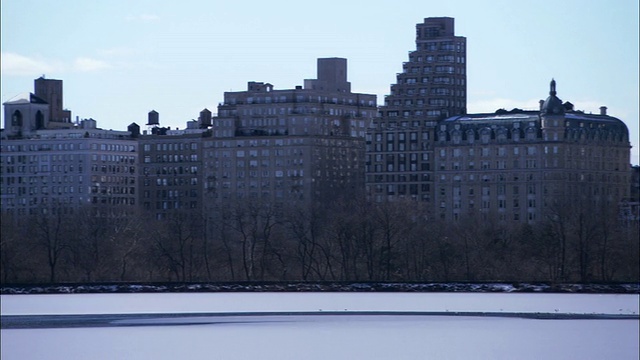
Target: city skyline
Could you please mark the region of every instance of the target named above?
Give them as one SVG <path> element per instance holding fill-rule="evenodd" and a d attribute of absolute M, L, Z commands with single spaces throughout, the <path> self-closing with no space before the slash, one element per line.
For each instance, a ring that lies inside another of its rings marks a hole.
<path fill-rule="evenodd" d="M 537 109 L 539 100 L 546 98 L 550 78 L 557 80 L 559 97 L 574 104 L 577 109 L 598 114 L 600 106 L 607 106 L 609 114 L 624 121 L 629 128 L 631 145 L 631 164 L 638 164 L 638 1 L 617 1 L 615 7 L 604 1 L 524 2 L 517 6 L 503 0 L 486 3 L 467 1 L 427 4 L 416 1 L 403 2 L 403 8 L 393 12 L 390 3 L 380 2 L 361 4 L 326 2 L 320 7 L 302 11 L 279 2 L 250 2 L 237 9 L 231 4 L 191 2 L 184 6 L 142 1 L 124 7 L 112 2 L 92 4 L 74 1 L 52 3 L 36 1 L 23 4 L 2 2 L 2 103 L 20 93 L 33 90 L 33 80 L 41 76 L 64 80 L 64 107 L 72 111 L 73 118 L 95 118 L 104 129 L 125 129 L 132 121 L 144 126 L 149 110 L 159 111 L 161 126 L 183 127 L 204 108 L 215 111 L 225 92 L 243 90 L 249 81 L 269 82 L 279 89 L 290 89 L 315 76 L 315 59 L 321 57 L 343 57 L 348 59 L 349 79 L 355 92 L 376 94 L 381 105 L 410 51 L 415 48 L 415 25 L 427 17 L 447 16 L 456 19 L 456 33 L 468 39 L 468 113 L 493 112 L 500 108 Z M 29 14 L 27 22 L 20 14 Z"/>

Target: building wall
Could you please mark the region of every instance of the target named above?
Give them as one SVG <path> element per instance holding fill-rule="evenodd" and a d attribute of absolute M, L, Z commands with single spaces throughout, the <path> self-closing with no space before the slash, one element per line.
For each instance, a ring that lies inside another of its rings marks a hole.
<path fill-rule="evenodd" d="M 3 139 L 0 148 L 0 189 L 2 210 L 21 215 L 34 214 L 42 210 L 67 212 L 88 205 L 92 207 L 95 215 L 108 216 L 135 212 L 137 188 L 137 144 L 126 132 L 118 131 L 76 129 L 72 130 L 39 130 L 33 137 L 17 139 Z"/>
<path fill-rule="evenodd" d="M 371 144 L 366 145 L 375 152 L 367 155 L 368 163 L 368 191 L 373 198 L 379 201 L 386 195 L 388 199 L 410 196 L 426 202 L 434 217 L 449 221 L 458 220 L 471 214 L 481 214 L 484 218 L 492 217 L 502 221 L 531 222 L 545 219 L 556 206 L 584 201 L 591 206 L 602 204 L 616 204 L 629 195 L 629 141 L 627 128 L 620 120 L 606 115 L 592 115 L 576 112 L 555 116 L 548 116 L 536 111 L 517 111 L 504 114 L 472 114 L 449 118 L 438 122 L 431 138 L 427 130 L 421 138 L 426 139 L 421 145 L 404 145 L 404 151 L 399 151 L 401 144 L 394 138 L 401 135 L 402 131 L 372 132 Z M 431 189 L 416 196 L 410 180 L 408 195 L 405 179 L 421 179 L 425 181 L 416 183 L 418 189 Z M 398 167 L 399 159 L 426 159 L 409 166 Z"/>
<path fill-rule="evenodd" d="M 204 157 L 205 177 L 205 195 L 214 203 L 221 203 L 244 199 L 291 205 L 308 206 L 315 202 L 328 201 L 337 197 L 361 195 L 364 184 L 364 152 L 363 139 L 344 137 L 300 136 L 249 136 L 226 139 L 213 139 L 205 141 Z"/>
<path fill-rule="evenodd" d="M 63 81 L 56 79 L 46 79 L 43 77 L 34 80 L 34 89 L 35 95 L 45 100 L 50 106 L 50 113 L 51 121 L 62 123 L 71 123 L 71 112 L 64 109 L 63 100 Z"/>
<path fill-rule="evenodd" d="M 410 198 L 430 203 L 432 199 L 433 175 L 433 151 L 434 123 L 428 120 L 414 119 L 408 118 L 397 121 L 393 119 L 377 119 L 367 134 L 366 143 L 366 174 L 367 192 L 377 202 L 399 198 Z"/>
<path fill-rule="evenodd" d="M 425 18 L 423 23 L 416 24 L 416 48 L 409 53 L 409 61 L 402 64 L 403 72 L 396 75 L 396 83 L 391 85 L 390 95 L 386 96 L 384 104 L 379 110 L 379 117 L 374 120 L 367 136 L 367 193 L 376 201 L 391 200 L 397 198 L 410 198 L 424 201 L 431 208 L 434 201 L 434 143 L 437 121 L 447 117 L 466 113 L 466 38 L 455 35 L 453 18 L 444 18 Z"/>
<path fill-rule="evenodd" d="M 139 137 L 140 159 L 140 184 L 139 203 L 144 213 L 150 215 L 159 220 L 166 218 L 171 213 L 191 211 L 195 213 L 202 213 L 203 207 L 203 137 L 204 131 L 194 134 L 164 135 L 143 135 Z"/>
<path fill-rule="evenodd" d="M 381 117 L 396 118 L 419 117 L 435 120 L 466 113 L 466 38 L 454 35 L 454 18 L 426 18 L 423 23 L 416 25 L 416 49 L 409 53 L 409 61 L 402 64 L 403 72 L 396 75 L 396 83 L 391 86 L 390 95 L 386 96 L 384 106 L 380 110 Z"/>
<path fill-rule="evenodd" d="M 363 193 L 364 185 L 364 137 L 377 111 L 376 95 L 351 93 L 347 80 L 346 58 L 318 59 L 318 79 L 305 80 L 305 87 L 299 86 L 294 89 L 276 90 L 270 83 L 248 82 L 247 91 L 225 93 L 223 103 L 218 106 L 218 116 L 212 119 L 212 139 L 205 141 L 206 192 L 214 203 L 246 198 L 283 204 L 298 204 L 302 206 L 325 202 L 340 196 L 350 196 Z"/>
<path fill-rule="evenodd" d="M 49 109 L 49 105 L 41 99 L 35 97 L 29 93 L 25 93 L 25 99 L 4 103 L 5 123 L 4 131 L 7 136 L 16 137 L 29 136 L 37 130 L 47 128 L 50 122 Z"/>

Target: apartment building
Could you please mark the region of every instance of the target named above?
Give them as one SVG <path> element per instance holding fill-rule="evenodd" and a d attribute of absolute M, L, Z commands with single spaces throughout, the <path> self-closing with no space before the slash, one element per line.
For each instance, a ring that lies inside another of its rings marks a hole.
<path fill-rule="evenodd" d="M 375 153 L 367 155 L 373 174 L 367 173 L 369 194 L 377 201 L 406 197 L 423 200 L 433 217 L 448 221 L 456 221 L 467 215 L 474 214 L 512 222 L 533 222 L 544 219 L 561 206 L 582 201 L 590 206 L 601 204 L 617 204 L 629 197 L 629 176 L 630 146 L 628 130 L 623 121 L 606 114 L 606 107 L 602 107 L 600 114 L 588 114 L 578 110 L 569 102 L 563 102 L 557 97 L 556 82 L 552 79 L 548 98 L 540 101 L 539 110 L 500 110 L 490 114 L 464 114 L 436 121 L 421 130 L 417 121 L 414 128 L 408 119 L 392 132 L 374 128 L 367 140 L 367 147 Z"/>
<path fill-rule="evenodd" d="M 409 61 L 402 64 L 402 72 L 396 75 L 396 83 L 391 86 L 390 95 L 386 96 L 384 105 L 380 110 L 380 117 L 392 119 L 421 118 L 435 120 L 466 113 L 466 37 L 455 36 L 454 18 L 438 17 L 436 18 L 425 18 L 423 23 L 416 24 L 416 49 L 409 53 Z"/>
<path fill-rule="evenodd" d="M 151 214 L 156 220 L 166 219 L 168 214 L 188 211 L 194 214 L 203 214 L 203 137 L 210 136 L 211 132 L 206 129 L 193 128 L 182 130 L 171 130 L 156 126 L 148 132 L 143 134 L 139 137 L 140 161 L 140 187 L 139 200 L 142 211 L 147 214 Z M 149 113 L 150 124 L 158 125 L 158 113 L 154 111 Z"/>
<path fill-rule="evenodd" d="M 294 89 L 276 90 L 272 84 L 259 82 L 249 82 L 246 91 L 224 93 L 224 102 L 218 106 L 218 115 L 212 119 L 212 139 L 206 139 L 204 144 L 205 192 L 213 202 L 226 201 L 237 199 L 261 199 L 268 202 L 307 205 L 313 203 L 362 193 L 364 181 L 364 140 L 366 132 L 377 112 L 376 95 L 352 93 L 347 78 L 347 60 L 342 58 L 320 58 L 318 62 L 317 79 L 305 79 L 304 86 L 298 86 Z"/>
<path fill-rule="evenodd" d="M 588 197 L 592 201 L 618 202 L 629 196 L 629 145 L 628 129 L 622 121 L 606 114 L 606 107 L 602 108 L 600 114 L 588 114 L 574 109 L 570 102 L 563 103 L 557 96 L 555 80 L 551 82 L 548 99 L 541 100 L 539 109 L 528 111 L 516 109 L 510 111 L 500 110 L 492 114 L 466 114 L 466 40 L 454 34 L 454 20 L 450 18 L 425 18 L 424 23 L 416 25 L 416 50 L 409 53 L 409 62 L 403 63 L 403 72 L 397 75 L 397 79 L 366 136 L 366 190 L 369 197 L 377 202 L 405 198 L 422 201 L 434 218 L 453 222 L 470 213 L 477 213 L 504 221 L 534 222 L 547 216 L 552 205 Z"/>
<path fill-rule="evenodd" d="M 85 124 L 77 128 L 60 130 L 37 130 L 32 136 L 24 138 L 3 138 L 0 147 L 0 194 L 2 210 L 19 215 L 34 214 L 41 210 L 71 212 L 80 207 L 90 205 L 95 216 L 112 216 L 135 212 L 137 187 L 137 141 L 131 137 L 129 132 L 106 130 L 89 127 Z"/>
<path fill-rule="evenodd" d="M 391 90 L 366 136 L 366 145 L 367 193 L 376 201 L 383 201 L 398 198 L 409 198 L 431 203 L 433 196 L 433 143 L 437 122 L 445 118 L 466 113 L 466 37 L 455 36 L 454 19 L 446 17 L 425 18 L 423 23 L 416 24 L 416 49 L 409 53 L 409 61 L 402 64 L 403 72 L 396 75 L 397 82 L 391 86 Z"/>
<path fill-rule="evenodd" d="M 138 143 L 131 131 L 100 130 L 93 119 L 84 120 L 71 128 L 50 128 L 49 103 L 31 93 L 24 93 L 4 103 L 5 127 L 2 132 L 0 147 L 0 202 L 2 211 L 19 215 L 35 214 L 44 211 L 69 213 L 88 205 L 96 216 L 114 216 L 132 213 L 136 211 Z"/>
<path fill-rule="evenodd" d="M 434 181 L 434 213 L 442 219 L 457 220 L 464 214 L 479 213 L 492 216 L 502 221 L 533 222 L 543 219 L 558 210 L 556 206 L 564 206 L 581 201 L 593 207 L 603 203 L 616 204 L 629 196 L 629 175 L 630 147 L 628 129 L 622 121 L 606 114 L 606 108 L 601 108 L 601 114 L 589 114 L 575 110 L 570 102 L 563 103 L 556 95 L 556 82 L 551 80 L 549 96 L 540 103 L 540 109 L 535 111 L 498 111 L 493 114 L 469 114 L 448 118 L 438 123 L 434 145 L 434 163 L 436 175 Z"/>

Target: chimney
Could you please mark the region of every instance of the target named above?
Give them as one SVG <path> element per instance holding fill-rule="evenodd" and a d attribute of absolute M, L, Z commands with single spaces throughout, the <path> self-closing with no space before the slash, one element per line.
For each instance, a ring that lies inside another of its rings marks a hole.
<path fill-rule="evenodd" d="M 542 111 L 544 103 L 544 100 L 539 100 L 539 110 Z"/>
<path fill-rule="evenodd" d="M 600 109 L 600 115 L 607 115 L 607 107 L 605 106 L 601 106 Z"/>

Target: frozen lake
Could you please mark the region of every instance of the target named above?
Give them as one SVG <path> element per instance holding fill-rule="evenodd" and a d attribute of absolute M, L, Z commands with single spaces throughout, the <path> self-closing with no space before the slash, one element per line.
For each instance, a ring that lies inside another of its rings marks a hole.
<path fill-rule="evenodd" d="M 159 294 L 1 295 L 0 301 L 3 320 L 20 315 L 36 323 L 41 319 L 50 319 L 52 314 L 71 318 L 61 326 L 32 326 L 22 329 L 2 327 L 1 359 L 4 359 L 317 359 L 639 359 L 639 295 L 587 294 L 427 293 L 169 293 Z M 500 314 L 598 315 L 627 316 L 627 319 L 542 319 L 522 317 L 504 317 Z M 101 320 L 92 324 L 83 321 L 82 314 Z M 482 312 L 498 316 L 478 316 Z"/>

